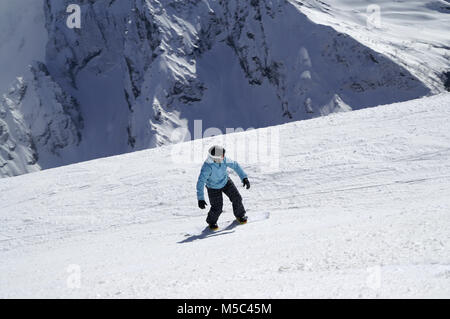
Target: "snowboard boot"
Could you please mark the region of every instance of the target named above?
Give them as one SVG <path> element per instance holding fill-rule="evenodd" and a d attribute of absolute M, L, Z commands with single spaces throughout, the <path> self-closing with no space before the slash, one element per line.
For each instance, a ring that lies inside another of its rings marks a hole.
<path fill-rule="evenodd" d="M 237 221 L 242 225 L 242 224 L 246 224 L 248 219 L 248 217 L 244 215 L 244 216 L 236 218 Z"/>
<path fill-rule="evenodd" d="M 219 229 L 218 225 L 216 224 L 209 224 L 209 229 L 213 231 L 215 231 Z"/>

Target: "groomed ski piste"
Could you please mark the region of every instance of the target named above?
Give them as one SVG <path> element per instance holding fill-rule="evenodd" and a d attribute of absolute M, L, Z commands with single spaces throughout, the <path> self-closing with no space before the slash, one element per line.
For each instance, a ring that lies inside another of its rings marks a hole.
<path fill-rule="evenodd" d="M 57 168 L 12 178 L 0 179 L 0 298 L 342 298 L 450 298 L 450 93 L 417 100 L 328 116 L 254 131 L 230 134 L 233 141 L 240 142 L 263 130 L 271 130 L 279 135 L 279 164 L 267 170 L 258 163 L 241 163 L 251 182 L 250 191 L 243 188 L 236 175 L 231 174 L 243 197 L 249 218 L 257 221 L 223 230 L 233 218 L 231 204 L 224 198 L 224 212 L 219 221 L 222 232 L 202 235 L 207 211 L 198 209 L 195 188 L 201 164 L 179 154 L 173 150 L 198 150 L 205 159 L 207 147 L 223 140 L 220 136 Z M 226 154 L 233 158 L 233 143 L 228 143 Z"/>

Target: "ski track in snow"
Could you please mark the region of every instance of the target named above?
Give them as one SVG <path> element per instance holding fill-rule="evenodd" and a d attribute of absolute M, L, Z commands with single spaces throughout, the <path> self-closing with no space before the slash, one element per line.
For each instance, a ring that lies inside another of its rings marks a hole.
<path fill-rule="evenodd" d="M 306 297 L 337 298 L 450 297 L 450 93 L 433 97 L 278 126 L 280 133 L 280 170 L 270 173 L 260 170 L 259 165 L 242 165 L 248 174 L 252 186 L 250 190 L 243 189 L 235 174 L 230 174 L 241 191 L 250 219 L 253 212 L 270 212 L 270 219 L 237 227 L 222 235 L 181 243 L 190 230 L 205 226 L 206 210 L 197 209 L 195 186 L 201 163 L 185 163 L 172 161 L 172 147 L 164 147 L 72 165 L 7 179 L 0 179 L 0 298 L 20 297 L 117 298 L 140 297 L 171 298 L 299 298 Z M 207 148 L 222 137 L 216 137 L 185 143 L 185 147 Z M 233 219 L 231 205 L 225 198 L 222 222 Z M 72 264 L 80 268 L 80 286 L 74 289 Z M 249 132 L 233 134 L 239 141 Z"/>

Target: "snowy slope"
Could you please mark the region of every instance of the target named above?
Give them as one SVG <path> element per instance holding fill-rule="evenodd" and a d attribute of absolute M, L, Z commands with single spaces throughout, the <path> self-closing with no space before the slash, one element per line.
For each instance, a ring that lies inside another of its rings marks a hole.
<path fill-rule="evenodd" d="M 203 158 L 208 146 L 222 140 L 222 136 L 72 165 L 7 179 L 0 180 L 0 297 L 170 297 L 185 298 L 194 297 L 269 298 L 288 297 L 450 297 L 450 129 L 450 93 L 432 97 L 287 124 L 266 129 L 279 132 L 279 169 L 265 170 L 259 164 L 242 162 L 252 184 L 251 190 L 241 190 L 250 219 L 268 210 L 270 218 L 226 231 L 211 237 L 195 240 L 184 235 L 203 227 L 206 213 L 196 207 L 195 185 L 201 164 L 176 155 L 180 149 L 186 153 L 195 148 L 197 158 Z M 232 134 L 227 146 L 230 157 L 238 145 L 261 130 Z M 231 206 L 226 201 L 221 221 L 232 219 Z M 239 186 L 236 175 L 231 176 Z"/>

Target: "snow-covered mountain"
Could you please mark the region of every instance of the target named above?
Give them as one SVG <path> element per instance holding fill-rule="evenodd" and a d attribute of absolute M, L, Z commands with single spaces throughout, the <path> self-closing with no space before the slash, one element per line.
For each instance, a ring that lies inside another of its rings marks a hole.
<path fill-rule="evenodd" d="M 59 166 L 65 163 L 61 161 L 61 150 L 67 155 L 69 151 L 77 152 L 76 148 L 81 140 L 83 123 L 78 102 L 72 97 L 66 94 L 57 83 L 52 80 L 45 65 L 39 62 L 34 62 L 30 67 L 30 74 L 25 78 L 19 77 L 8 93 L 3 95 L 0 107 L 0 166 L 3 174 L 9 176 L 51 167 Z"/>
<path fill-rule="evenodd" d="M 69 29 L 66 24 L 68 6 L 73 0 L 37 0 L 31 8 L 26 0 L 20 0 L 12 12 L 20 11 L 20 3 L 29 10 L 41 1 L 44 19 L 30 18 L 29 28 L 35 30 L 45 27 L 45 60 L 37 45 L 36 61 L 19 78 L 0 100 L 1 130 L 0 176 L 7 176 L 169 144 L 179 140 L 181 136 L 172 134 L 175 128 L 183 128 L 194 132 L 194 120 L 201 119 L 203 128 L 236 128 L 263 127 L 345 111 L 412 99 L 445 90 L 445 71 L 449 70 L 448 52 L 450 44 L 446 32 L 448 16 L 446 3 L 436 1 L 414 2 L 414 6 L 401 14 L 409 22 L 397 27 L 390 11 L 409 8 L 411 1 L 397 1 L 395 6 L 388 6 L 381 15 L 390 17 L 382 30 L 374 30 L 366 27 L 365 1 L 228 0 L 134 0 L 120 1 L 116 0 L 80 1 L 82 16 L 82 29 Z M 0 60 L 3 65 L 12 59 L 17 49 L 12 45 L 1 50 L 9 49 L 10 53 Z"/>
<path fill-rule="evenodd" d="M 410 72 L 428 86 L 435 93 L 450 89 L 450 42 L 448 28 L 442 27 L 450 24 L 450 0 L 434 0 L 430 1 L 416 0 L 383 0 L 371 1 L 349 0 L 328 0 L 324 1 L 306 0 L 294 1 L 299 9 L 313 21 L 317 23 L 331 26 L 338 31 L 348 34 L 360 42 L 379 52 L 381 52 L 397 63 L 405 67 Z"/>
<path fill-rule="evenodd" d="M 225 211 L 218 222 L 223 232 L 202 235 L 207 213 L 197 208 L 195 186 L 201 163 L 209 146 L 223 140 L 221 136 L 81 163 L 0 180 L 0 298 L 23 297 L 79 298 L 264 298 L 366 298 L 450 298 L 450 129 L 450 93 L 422 99 L 339 114 L 262 129 L 233 134 L 226 151 L 233 157 L 237 146 L 268 130 L 279 132 L 279 167 L 263 170 L 260 163 L 240 162 L 248 174 L 252 187 L 248 190 L 241 188 L 236 175 L 231 175 L 239 188 L 250 220 L 259 220 L 243 226 L 226 226 L 233 218 L 231 204 L 224 201 Z M 176 156 L 179 150 L 188 153 L 194 150 L 199 156 L 199 162 Z"/>

